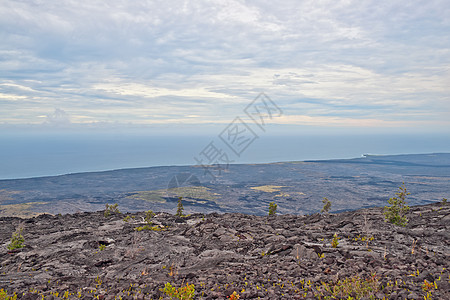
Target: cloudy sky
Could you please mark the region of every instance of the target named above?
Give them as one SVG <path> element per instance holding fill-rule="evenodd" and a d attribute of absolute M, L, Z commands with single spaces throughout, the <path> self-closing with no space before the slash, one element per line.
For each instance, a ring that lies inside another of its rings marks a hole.
<path fill-rule="evenodd" d="M 0 126 L 109 126 L 156 126 L 167 125 L 180 126 L 230 123 L 262 91 L 283 110 L 283 115 L 271 121 L 282 125 L 356 128 L 418 128 L 430 130 L 450 130 L 450 6 L 448 0 L 438 1 L 265 1 L 214 0 L 180 1 L 84 1 L 0 0 Z"/>

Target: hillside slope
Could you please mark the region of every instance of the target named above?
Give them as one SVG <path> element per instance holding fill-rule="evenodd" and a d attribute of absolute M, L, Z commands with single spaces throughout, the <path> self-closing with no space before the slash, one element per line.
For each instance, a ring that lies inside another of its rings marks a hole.
<path fill-rule="evenodd" d="M 71 174 L 59 176 L 12 180 L 0 180 L 0 216 L 29 216 L 33 214 L 46 212 L 53 214 L 103 210 L 106 203 L 118 203 L 122 211 L 136 212 L 150 209 L 156 211 L 175 212 L 178 197 L 182 195 L 187 212 L 213 213 L 211 212 L 228 213 L 238 212 L 248 214 L 265 215 L 269 202 L 274 201 L 278 203 L 280 212 L 284 214 L 311 214 L 319 211 L 322 205 L 321 201 L 323 197 L 327 197 L 333 202 L 332 211 L 336 212 L 384 205 L 404 181 L 411 194 L 407 201 L 412 205 L 421 205 L 439 201 L 443 198 L 450 198 L 450 153 L 435 154 L 374 156 L 349 159 L 297 162 L 286 162 L 267 164 L 251 164 L 229 165 L 212 179 L 201 166 L 181 166 L 129 169 L 101 172 Z"/>
<path fill-rule="evenodd" d="M 408 215 L 409 223 L 405 228 L 386 223 L 380 207 L 335 214 L 298 216 L 294 215 L 259 216 L 239 214 L 196 214 L 181 218 L 165 213 L 159 213 L 151 219 L 154 230 L 135 230 L 145 225 L 145 213 L 125 214 L 114 213 L 106 218 L 102 211 L 59 216 L 44 215 L 26 220 L 15 218 L 0 218 L 0 287 L 19 294 L 22 299 L 33 299 L 37 295 L 52 299 L 63 298 L 65 291 L 68 298 L 129 299 L 171 299 L 162 291 L 167 283 L 178 288 L 192 283 L 195 290 L 195 299 L 223 299 L 235 292 L 243 299 L 309 299 L 329 294 L 334 287 L 336 297 L 345 297 L 338 290 L 350 289 L 350 295 L 356 298 L 372 295 L 376 298 L 399 299 L 423 299 L 428 294 L 433 299 L 450 299 L 450 205 L 435 204 L 412 207 Z M 21 223 L 24 227 L 23 234 L 26 246 L 19 250 L 7 252 L 6 247 L 13 232 Z M 335 249 L 330 245 L 335 232 L 339 243 Z"/>

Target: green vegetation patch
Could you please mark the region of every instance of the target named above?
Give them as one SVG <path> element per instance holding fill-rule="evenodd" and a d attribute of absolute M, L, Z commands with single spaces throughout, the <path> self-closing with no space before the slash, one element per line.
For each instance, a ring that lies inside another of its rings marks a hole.
<path fill-rule="evenodd" d="M 217 200 L 220 195 L 220 194 L 212 192 L 211 192 L 209 188 L 202 186 L 188 186 L 186 187 L 180 187 L 168 189 L 167 192 L 170 197 L 177 197 L 177 198 L 181 197 L 184 199 L 188 199 L 195 202 L 196 200 L 194 199 L 201 199 L 209 201 L 213 201 Z"/>
<path fill-rule="evenodd" d="M 286 187 L 284 186 L 266 185 L 261 186 L 251 187 L 251 189 L 259 191 L 267 192 L 269 193 L 280 192 L 281 188 Z"/>
<path fill-rule="evenodd" d="M 32 211 L 33 208 L 38 205 L 43 205 L 49 203 L 47 202 L 27 202 L 29 203 L 14 204 L 4 205 L 0 205 L 0 217 L 10 217 L 31 218 L 37 216 L 43 214 Z"/>
<path fill-rule="evenodd" d="M 185 187 L 180 187 L 168 189 L 164 189 L 147 191 L 140 191 L 136 192 L 131 195 L 127 196 L 127 198 L 137 200 L 141 200 L 151 202 L 165 203 L 167 197 L 176 198 L 182 197 L 190 202 L 196 202 L 204 204 L 208 201 L 215 201 L 220 195 L 216 193 L 212 192 L 208 188 L 201 186 L 187 186 Z"/>
<path fill-rule="evenodd" d="M 151 202 L 165 203 L 167 201 L 165 200 L 163 191 L 167 191 L 165 190 L 155 190 L 151 191 L 138 191 L 126 197 L 126 198 L 130 199 L 146 201 Z"/>

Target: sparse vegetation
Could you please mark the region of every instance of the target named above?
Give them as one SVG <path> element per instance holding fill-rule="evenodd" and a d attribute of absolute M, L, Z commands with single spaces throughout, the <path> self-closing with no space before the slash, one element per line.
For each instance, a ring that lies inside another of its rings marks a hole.
<path fill-rule="evenodd" d="M 447 199 L 445 198 L 443 198 L 441 203 L 443 206 L 447 205 Z"/>
<path fill-rule="evenodd" d="M 165 229 L 165 227 L 161 225 L 154 225 L 152 221 L 152 219 L 155 215 L 155 214 L 152 210 L 148 210 L 147 212 L 146 210 L 145 217 L 141 219 L 146 222 L 146 225 L 142 226 L 135 227 L 134 229 L 139 232 L 140 231 L 146 230 L 157 231 L 161 231 Z"/>
<path fill-rule="evenodd" d="M 178 200 L 177 209 L 176 216 L 181 217 L 185 216 L 183 214 L 184 207 L 183 209 L 182 198 L 183 197 L 179 197 Z"/>
<path fill-rule="evenodd" d="M 337 248 L 337 247 L 339 244 L 338 238 L 339 239 L 337 234 L 335 233 L 333 236 L 333 238 L 331 244 L 333 248 Z"/>
<path fill-rule="evenodd" d="M 118 208 L 118 204 L 110 204 L 112 205 L 106 204 L 105 207 L 104 215 L 105 217 L 109 217 L 112 213 L 120 213 L 119 209 Z"/>
<path fill-rule="evenodd" d="M 128 222 L 132 219 L 134 219 L 134 217 L 132 216 L 126 216 L 123 220 L 124 222 Z"/>
<path fill-rule="evenodd" d="M 275 202 L 270 202 L 269 205 L 269 213 L 268 211 L 269 216 L 274 215 L 276 215 L 277 211 L 277 204 L 273 203 Z"/>
<path fill-rule="evenodd" d="M 145 218 L 144 218 L 148 225 L 152 225 L 154 223 L 150 220 L 155 216 L 155 214 L 152 210 L 148 210 L 146 213 Z"/>
<path fill-rule="evenodd" d="M 361 298 L 370 299 L 377 299 L 376 294 L 381 291 L 382 287 L 378 279 L 374 274 L 370 278 L 362 278 L 358 276 L 343 279 L 338 281 L 334 283 L 327 283 L 323 282 L 321 285 L 317 286 L 314 292 L 314 296 L 319 299 L 363 299 Z"/>
<path fill-rule="evenodd" d="M 8 294 L 6 290 L 2 289 L 0 289 L 0 300 L 15 300 L 17 299 L 17 295 L 15 293 L 11 296 L 8 296 Z"/>
<path fill-rule="evenodd" d="M 11 238 L 11 240 L 7 247 L 10 251 L 17 249 L 23 248 L 24 246 L 24 238 L 22 234 L 23 228 L 22 226 L 19 226 L 13 234 Z"/>
<path fill-rule="evenodd" d="M 136 231 L 148 230 L 155 231 L 160 231 L 164 230 L 164 228 L 159 226 L 143 225 L 145 226 L 140 226 L 135 228 Z"/>
<path fill-rule="evenodd" d="M 195 287 L 192 283 L 190 286 L 187 282 L 186 286 L 182 286 L 179 288 L 173 287 L 170 283 L 166 283 L 163 292 L 172 299 L 188 300 L 193 299 L 194 299 L 195 291 Z"/>
<path fill-rule="evenodd" d="M 327 197 L 324 197 L 322 201 L 322 202 L 324 205 L 321 211 L 321 213 L 328 213 L 331 207 L 331 203 L 328 199 Z"/>
<path fill-rule="evenodd" d="M 193 223 L 163 214 L 156 216 L 151 210 L 126 216 L 132 224 L 116 223 L 126 229 L 126 237 L 114 235 L 114 242 L 105 237 L 117 233 L 117 228 L 109 225 L 117 222 L 107 222 L 103 219 L 97 220 L 100 227 L 108 223 L 107 235 L 103 231 L 97 243 L 83 249 L 84 254 L 90 255 L 93 246 L 97 252 L 92 261 L 102 263 L 101 268 L 89 274 L 89 279 L 80 278 L 72 287 L 54 277 L 58 269 L 44 269 L 51 277 L 46 285 L 32 286 L 26 290 L 15 290 L 10 286 L 2 286 L 10 292 L 0 290 L 0 300 L 13 299 L 12 293 L 16 292 L 20 299 L 26 292 L 44 298 L 63 299 L 101 299 L 108 295 L 114 295 L 119 299 L 195 299 L 217 298 L 237 300 L 242 298 L 281 299 L 390 299 L 404 298 L 421 299 L 448 299 L 446 287 L 450 281 L 448 265 L 441 253 L 427 249 L 427 241 L 414 239 L 415 235 L 404 234 L 407 238 L 398 242 L 402 245 L 397 247 L 395 240 L 386 243 L 384 237 L 393 230 L 391 225 L 383 222 L 382 208 L 374 208 L 375 214 L 363 219 L 371 210 L 358 213 L 321 217 L 316 214 L 298 218 L 280 215 L 276 218 L 252 217 L 256 225 L 268 229 L 266 237 L 273 240 L 269 243 L 259 243 L 258 230 L 252 231 L 252 223 L 245 221 L 243 225 L 236 225 L 235 221 L 245 219 L 241 216 L 226 215 L 224 220 L 212 214 L 209 222 L 199 222 L 203 216 L 199 214 L 192 218 Z M 223 237 L 233 246 L 237 244 L 248 245 L 257 266 L 268 266 L 263 272 L 254 271 L 253 265 L 243 264 L 243 268 L 223 268 L 213 274 L 187 278 L 186 266 L 193 265 L 184 257 L 189 257 L 191 250 L 181 255 L 184 259 L 165 259 L 165 249 L 156 252 L 164 258 L 154 259 L 149 267 L 146 257 L 153 257 L 149 241 L 164 240 L 168 238 L 171 247 L 182 245 L 195 249 L 199 242 L 205 245 L 200 251 L 217 251 L 213 239 Z M 103 266 L 110 264 L 111 249 L 123 252 L 126 260 L 121 266 L 133 265 L 133 277 L 121 271 L 113 278 L 104 276 Z M 298 236 L 306 236 L 305 240 L 315 247 L 308 247 L 304 245 L 290 246 L 278 242 L 277 236 L 295 226 Z M 31 276 L 43 272 L 42 261 L 16 266 Z M 430 212 L 430 208 L 439 207 L 440 203 L 434 203 L 419 210 L 437 219 L 431 228 L 441 228 L 446 225 L 436 218 L 437 214 Z M 184 236 L 182 231 L 191 230 L 186 236 L 198 236 L 205 230 L 204 238 L 196 238 L 191 244 L 177 243 L 178 236 Z M 424 219 L 418 217 L 417 208 L 411 207 L 411 229 L 421 225 Z M 416 262 L 425 257 L 425 250 L 430 262 L 437 263 L 432 270 Z M 132 235 L 143 239 L 130 241 L 129 232 L 130 226 L 135 229 Z M 174 231 L 151 233 L 138 231 L 147 230 L 166 230 L 173 227 Z M 164 276 L 153 279 L 153 272 L 157 267 Z M 367 261 L 373 262 L 374 267 L 369 270 L 362 269 Z M 367 224 L 380 227 L 380 231 L 371 232 Z M 400 271 L 393 278 L 388 272 L 396 269 Z M 293 275 L 282 272 L 288 268 L 294 270 Z M 32 233 L 26 230 L 26 238 L 32 240 Z M 438 239 L 437 244 L 445 244 L 445 237 Z M 297 255 L 294 262 L 291 257 L 295 249 Z M 227 230 L 230 223 L 235 231 Z M 374 254 L 365 253 L 365 247 Z M 9 253 L 10 257 L 22 254 Z M 169 228 L 158 224 L 170 224 Z M 418 226 L 416 220 L 422 221 Z M 405 256 L 407 260 L 398 259 Z M 75 256 L 76 250 L 70 254 Z M 176 239 L 170 239 L 174 234 Z M 163 219 L 168 218 L 167 223 Z"/>
<path fill-rule="evenodd" d="M 283 186 L 265 185 L 261 186 L 251 187 L 252 190 L 255 190 L 269 193 L 280 192 L 281 188 L 285 187 Z"/>
<path fill-rule="evenodd" d="M 408 224 L 408 220 L 405 215 L 409 211 L 409 207 L 406 203 L 406 196 L 410 194 L 407 190 L 405 186 L 404 182 L 399 188 L 400 191 L 396 192 L 396 197 L 389 198 L 388 203 L 392 206 L 385 206 L 384 210 L 385 220 L 395 225 L 404 227 Z"/>
<path fill-rule="evenodd" d="M 233 300 L 237 300 L 241 297 L 239 295 L 235 290 L 231 295 L 227 297 L 228 299 Z"/>
<path fill-rule="evenodd" d="M 429 282 L 425 279 L 423 284 L 422 285 L 422 290 L 425 292 L 427 292 L 434 289 L 437 289 L 437 285 L 436 282 Z"/>

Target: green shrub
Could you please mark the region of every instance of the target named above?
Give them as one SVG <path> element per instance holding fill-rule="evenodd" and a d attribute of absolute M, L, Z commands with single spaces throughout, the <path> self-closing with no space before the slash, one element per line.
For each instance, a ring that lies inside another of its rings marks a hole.
<path fill-rule="evenodd" d="M 135 228 L 136 231 L 148 230 L 155 231 L 161 231 L 165 229 L 163 227 L 147 225 L 143 225 L 145 226 L 140 226 Z"/>
<path fill-rule="evenodd" d="M 447 203 L 447 199 L 445 198 L 444 198 L 443 197 L 441 205 L 442 204 L 444 207 Z"/>
<path fill-rule="evenodd" d="M 152 225 L 154 223 L 150 220 L 155 216 L 155 214 L 152 210 L 148 210 L 146 213 L 145 220 L 146 221 L 148 225 Z"/>
<path fill-rule="evenodd" d="M 363 299 L 361 298 L 370 299 L 375 299 L 377 293 L 381 292 L 382 288 L 380 283 L 378 279 L 375 275 L 371 275 L 373 276 L 367 278 L 363 278 L 356 276 L 338 280 L 339 281 L 333 283 L 322 282 L 321 285 L 317 286 L 315 291 L 313 291 L 315 297 L 319 299 Z"/>
<path fill-rule="evenodd" d="M 6 290 L 2 289 L 0 289 L 0 300 L 16 300 L 17 298 L 17 296 L 14 292 L 14 295 L 10 296 L 8 296 L 8 294 Z"/>
<path fill-rule="evenodd" d="M 24 247 L 24 238 L 22 234 L 23 228 L 24 227 L 19 227 L 13 234 L 11 238 L 10 244 L 7 247 L 10 251 Z"/>
<path fill-rule="evenodd" d="M 410 194 L 407 190 L 404 183 L 399 187 L 399 191 L 395 193 L 397 197 L 393 197 L 388 200 L 388 203 L 392 206 L 385 206 L 384 210 L 385 220 L 395 225 L 404 227 L 408 224 L 408 220 L 405 215 L 409 210 L 409 206 L 406 205 L 406 196 Z"/>
<path fill-rule="evenodd" d="M 331 207 L 331 203 L 325 196 L 322 201 L 322 202 L 324 205 L 321 211 L 321 213 L 328 213 Z"/>
<path fill-rule="evenodd" d="M 188 300 L 193 299 L 194 299 L 195 291 L 195 287 L 192 283 L 191 285 L 187 284 L 185 285 L 187 286 L 182 286 L 179 288 L 173 287 L 170 283 L 166 283 L 163 292 L 167 295 L 172 299 Z"/>
<path fill-rule="evenodd" d="M 268 211 L 269 216 L 274 215 L 276 215 L 277 211 L 277 204 L 273 203 L 275 202 L 270 202 L 269 205 L 269 213 Z"/>
<path fill-rule="evenodd" d="M 228 299 L 233 300 L 237 300 L 241 297 L 239 295 L 235 290 L 231 295 L 226 298 Z"/>
<path fill-rule="evenodd" d="M 183 197 L 179 197 L 178 200 L 177 209 L 176 216 L 181 217 L 185 216 L 183 214 L 184 207 L 183 209 L 182 198 Z"/>
<path fill-rule="evenodd" d="M 104 214 L 105 217 L 109 217 L 112 213 L 120 213 L 119 209 L 118 208 L 118 204 L 111 204 L 113 205 L 106 204 Z"/>
<path fill-rule="evenodd" d="M 333 248 L 337 248 L 337 247 L 339 244 L 338 238 L 339 239 L 336 233 L 335 233 L 332 240 L 331 244 Z"/>

